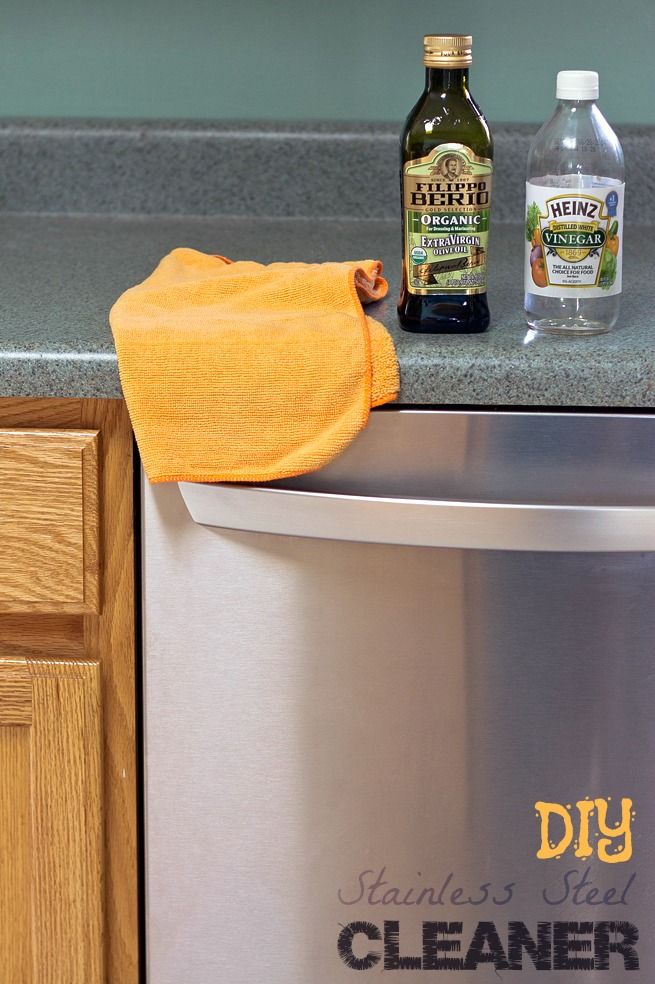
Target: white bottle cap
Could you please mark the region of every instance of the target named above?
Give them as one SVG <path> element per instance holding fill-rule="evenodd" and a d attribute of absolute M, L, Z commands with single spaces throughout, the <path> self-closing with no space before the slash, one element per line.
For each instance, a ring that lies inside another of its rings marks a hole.
<path fill-rule="evenodd" d="M 557 73 L 556 95 L 557 99 L 578 100 L 597 100 L 599 93 L 599 77 L 597 72 L 576 70 L 574 71 L 561 71 Z"/>

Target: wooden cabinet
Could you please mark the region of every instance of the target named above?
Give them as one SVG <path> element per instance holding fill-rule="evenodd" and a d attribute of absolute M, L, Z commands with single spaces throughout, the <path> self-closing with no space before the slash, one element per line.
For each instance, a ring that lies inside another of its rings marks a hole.
<path fill-rule="evenodd" d="M 99 572 L 98 431 L 0 429 L 0 612 L 99 612 Z"/>
<path fill-rule="evenodd" d="M 0 400 L 0 984 L 136 984 L 139 978 L 137 858 L 137 777 L 135 714 L 135 650 L 132 435 L 125 409 L 121 401 Z"/>
<path fill-rule="evenodd" d="M 104 919 L 103 804 L 101 684 L 101 665 L 94 661 L 54 658 L 50 659 L 0 658 L 0 857 L 0 908 L 9 918 L 0 919 L 0 948 L 3 980 L 21 984 L 60 984 L 65 981 L 104 984 L 103 923 Z"/>

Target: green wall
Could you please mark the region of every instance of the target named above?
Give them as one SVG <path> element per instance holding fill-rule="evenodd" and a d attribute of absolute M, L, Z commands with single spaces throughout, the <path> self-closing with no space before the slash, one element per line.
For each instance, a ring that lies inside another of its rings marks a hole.
<path fill-rule="evenodd" d="M 594 68 L 601 72 L 601 105 L 611 122 L 655 124 L 655 0 L 630 0 L 621 4 L 600 0 L 555 0 L 537 4 L 524 0 L 435 0 L 419 3 L 408 0 L 170 0 L 4 0 L 0 26 L 0 116 L 75 116 L 401 120 L 422 88 L 421 35 L 429 31 L 472 33 L 475 40 L 472 91 L 491 120 L 540 122 L 549 114 L 554 98 L 554 75 L 559 68 Z"/>

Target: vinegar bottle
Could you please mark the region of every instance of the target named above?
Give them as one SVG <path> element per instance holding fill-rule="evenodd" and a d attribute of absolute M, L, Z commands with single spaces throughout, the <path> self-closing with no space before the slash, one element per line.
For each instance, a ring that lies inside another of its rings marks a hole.
<path fill-rule="evenodd" d="M 528 323 L 534 330 L 564 334 L 596 334 L 608 331 L 617 321 L 621 291 L 623 238 L 624 165 L 622 150 L 618 139 L 598 108 L 598 73 L 589 71 L 564 71 L 558 73 L 556 94 L 559 101 L 554 113 L 535 136 L 529 154 L 526 190 L 525 263 L 525 310 Z"/>
<path fill-rule="evenodd" d="M 492 139 L 485 119 L 468 91 L 468 72 L 471 61 L 471 36 L 458 35 L 428 35 L 424 37 L 425 89 L 406 121 L 401 140 L 401 185 L 403 240 L 402 284 L 398 312 L 402 327 L 409 331 L 437 333 L 468 333 L 485 331 L 489 323 L 487 296 L 487 261 L 492 171 Z"/>

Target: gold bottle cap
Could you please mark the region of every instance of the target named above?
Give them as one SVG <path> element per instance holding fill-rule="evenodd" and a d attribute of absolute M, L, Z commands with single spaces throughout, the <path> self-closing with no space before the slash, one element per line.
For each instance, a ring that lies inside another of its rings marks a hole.
<path fill-rule="evenodd" d="M 424 35 L 424 56 L 423 60 L 426 67 L 444 67 L 461 68 L 472 64 L 472 37 L 463 35 Z"/>

